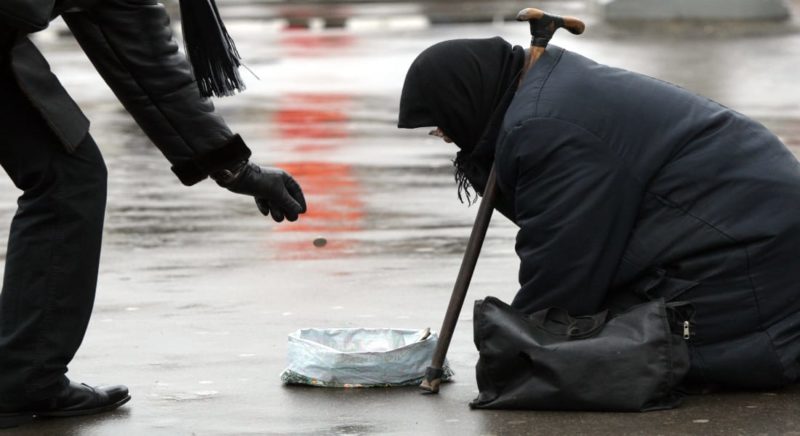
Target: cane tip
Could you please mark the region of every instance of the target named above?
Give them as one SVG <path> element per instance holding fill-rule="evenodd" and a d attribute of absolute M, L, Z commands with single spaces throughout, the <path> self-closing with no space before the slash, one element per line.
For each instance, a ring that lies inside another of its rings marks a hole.
<path fill-rule="evenodd" d="M 441 383 L 441 379 L 436 379 L 432 380 L 424 379 L 419 387 L 423 391 L 423 394 L 436 394 L 439 392 L 439 388 Z"/>

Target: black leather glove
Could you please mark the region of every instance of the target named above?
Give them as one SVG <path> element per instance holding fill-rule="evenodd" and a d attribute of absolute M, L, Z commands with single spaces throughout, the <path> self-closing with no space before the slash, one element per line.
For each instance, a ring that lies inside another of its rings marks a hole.
<path fill-rule="evenodd" d="M 263 215 L 271 215 L 276 222 L 282 222 L 285 218 L 291 221 L 296 221 L 301 213 L 306 213 L 306 203 L 301 187 L 290 174 L 278 168 L 264 167 L 248 162 L 244 162 L 237 168 L 210 175 L 220 185 L 235 193 L 253 196 L 257 206 Z"/>

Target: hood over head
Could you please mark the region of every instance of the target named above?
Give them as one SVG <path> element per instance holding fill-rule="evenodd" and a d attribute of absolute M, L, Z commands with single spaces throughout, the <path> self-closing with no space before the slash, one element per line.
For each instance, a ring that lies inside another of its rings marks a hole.
<path fill-rule="evenodd" d="M 522 47 L 512 45 L 499 37 L 484 39 L 459 39 L 440 42 L 423 51 L 411 65 L 407 74 L 401 96 L 398 128 L 439 127 L 461 150 L 455 162 L 457 169 L 456 177 L 460 184 L 459 197 L 463 188 L 470 184 L 482 193 L 485 180 L 494 158 L 494 145 L 502 118 L 515 92 L 518 75 L 524 64 L 525 52 Z M 466 168 L 476 166 L 483 168 Z"/>

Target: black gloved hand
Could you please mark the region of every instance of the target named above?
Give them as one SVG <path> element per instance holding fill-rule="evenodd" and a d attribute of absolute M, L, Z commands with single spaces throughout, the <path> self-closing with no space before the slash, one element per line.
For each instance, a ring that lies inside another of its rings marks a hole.
<path fill-rule="evenodd" d="M 262 167 L 247 161 L 231 175 L 229 171 L 227 179 L 212 176 L 220 185 L 235 193 L 253 196 L 258 208 L 264 216 L 271 215 L 276 222 L 282 222 L 284 217 L 290 221 L 296 221 L 301 213 L 305 213 L 307 208 L 303 192 L 300 186 L 290 174 L 278 168 Z"/>

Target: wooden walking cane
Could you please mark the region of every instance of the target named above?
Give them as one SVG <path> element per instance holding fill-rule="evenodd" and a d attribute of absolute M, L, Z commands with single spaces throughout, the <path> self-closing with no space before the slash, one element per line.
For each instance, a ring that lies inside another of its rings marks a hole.
<path fill-rule="evenodd" d="M 428 367 L 420 388 L 429 393 L 438 393 L 443 375 L 443 365 L 468 289 L 492 215 L 496 193 L 496 178 L 494 166 L 492 167 L 477 214 L 447 310 L 431 365 Z M 581 34 L 585 29 L 584 23 L 576 18 L 550 15 L 538 9 L 530 8 L 518 12 L 517 21 L 529 21 L 532 38 L 530 59 L 523 68 L 520 81 L 544 52 L 555 31 L 562 27 L 574 34 Z"/>

